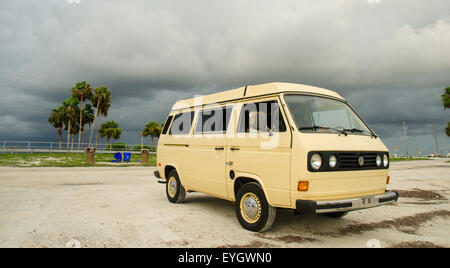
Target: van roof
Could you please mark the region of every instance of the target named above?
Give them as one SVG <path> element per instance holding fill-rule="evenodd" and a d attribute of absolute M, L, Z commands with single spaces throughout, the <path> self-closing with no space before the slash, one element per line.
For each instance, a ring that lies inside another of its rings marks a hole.
<path fill-rule="evenodd" d="M 173 106 L 171 110 L 177 110 L 197 106 L 230 101 L 266 95 L 290 92 L 300 92 L 333 97 L 338 99 L 345 100 L 340 95 L 333 91 L 317 87 L 299 84 L 276 82 L 256 85 L 251 85 L 246 87 L 242 87 L 217 93 L 201 96 L 194 98 L 177 101 Z"/>

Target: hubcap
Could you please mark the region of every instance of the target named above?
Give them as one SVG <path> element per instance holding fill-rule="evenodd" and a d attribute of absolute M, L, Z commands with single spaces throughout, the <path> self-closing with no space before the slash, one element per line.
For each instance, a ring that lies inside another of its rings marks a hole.
<path fill-rule="evenodd" d="M 251 193 L 247 193 L 242 197 L 240 205 L 241 213 L 243 217 L 246 221 L 250 223 L 254 223 L 258 221 L 261 215 L 261 204 L 259 199 L 255 194 Z"/>
<path fill-rule="evenodd" d="M 174 197 L 176 193 L 177 183 L 175 178 L 174 177 L 170 177 L 172 178 L 169 178 L 168 185 L 168 192 L 169 196 L 173 198 Z"/>

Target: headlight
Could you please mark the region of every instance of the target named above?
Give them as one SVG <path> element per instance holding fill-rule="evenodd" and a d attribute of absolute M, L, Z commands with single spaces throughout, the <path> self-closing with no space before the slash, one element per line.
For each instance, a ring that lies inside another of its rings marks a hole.
<path fill-rule="evenodd" d="M 336 167 L 337 163 L 337 159 L 335 155 L 331 155 L 329 158 L 329 167 L 333 168 Z"/>
<path fill-rule="evenodd" d="M 322 163 L 322 159 L 320 155 L 316 153 L 312 155 L 310 161 L 311 167 L 315 170 L 319 170 L 321 167 Z"/>
<path fill-rule="evenodd" d="M 387 154 L 384 154 L 383 161 L 384 167 L 387 167 L 389 163 L 389 158 Z"/>
<path fill-rule="evenodd" d="M 380 155 L 377 155 L 376 160 L 376 164 L 377 166 L 381 166 L 382 162 L 382 159 Z"/>

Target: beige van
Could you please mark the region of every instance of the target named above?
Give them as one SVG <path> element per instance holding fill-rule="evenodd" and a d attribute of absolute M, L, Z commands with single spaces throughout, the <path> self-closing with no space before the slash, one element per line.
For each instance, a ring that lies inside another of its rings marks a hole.
<path fill-rule="evenodd" d="M 270 228 L 275 221 L 277 208 L 292 209 L 302 214 L 321 214 L 333 217 L 341 217 L 350 211 L 374 207 L 398 201 L 398 193 L 387 190 L 389 161 L 388 149 L 369 126 L 363 121 L 342 97 L 333 91 L 305 85 L 284 83 L 271 83 L 244 87 L 219 93 L 179 101 L 175 103 L 166 121 L 158 143 L 156 177 L 165 179 L 167 197 L 171 203 L 181 203 L 188 192 L 199 192 L 234 202 L 238 221 L 246 229 L 260 233 Z"/>

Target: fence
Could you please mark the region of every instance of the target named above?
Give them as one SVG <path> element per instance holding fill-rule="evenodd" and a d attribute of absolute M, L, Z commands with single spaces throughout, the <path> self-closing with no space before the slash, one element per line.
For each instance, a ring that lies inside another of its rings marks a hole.
<path fill-rule="evenodd" d="M 1 153 L 68 153 L 66 152 L 75 153 L 84 153 L 85 148 L 87 148 L 88 144 L 69 143 L 67 147 L 67 143 L 51 142 L 25 141 L 3 141 L 0 143 Z M 96 148 L 97 148 L 96 153 L 104 153 L 125 152 L 129 152 L 133 154 L 140 154 L 141 148 L 146 148 L 150 150 L 150 154 L 156 154 L 156 147 L 152 147 L 144 144 L 133 144 L 131 145 L 119 143 L 121 144 L 114 143 L 116 144 L 98 144 Z"/>

